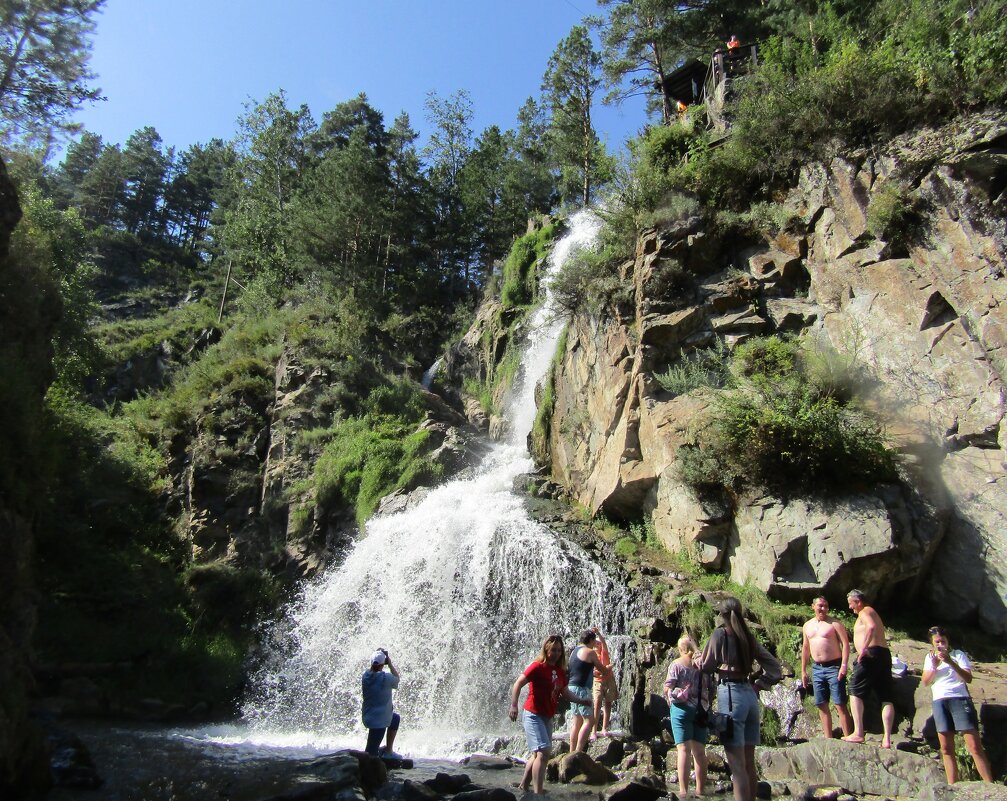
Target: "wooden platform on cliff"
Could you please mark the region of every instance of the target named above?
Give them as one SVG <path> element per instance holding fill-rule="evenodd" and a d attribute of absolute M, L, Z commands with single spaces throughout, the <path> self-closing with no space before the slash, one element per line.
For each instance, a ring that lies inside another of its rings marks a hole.
<path fill-rule="evenodd" d="M 719 48 L 715 50 L 709 62 L 705 63 L 697 59 L 689 59 L 665 77 L 662 88 L 666 96 L 681 107 L 688 107 L 700 102 L 704 104 L 709 126 L 715 130 L 726 134 L 730 126 L 729 102 L 736 94 L 736 82 L 745 78 L 758 64 L 758 45 L 754 43 L 731 48 Z M 722 137 L 710 146 L 721 144 L 726 137 Z"/>

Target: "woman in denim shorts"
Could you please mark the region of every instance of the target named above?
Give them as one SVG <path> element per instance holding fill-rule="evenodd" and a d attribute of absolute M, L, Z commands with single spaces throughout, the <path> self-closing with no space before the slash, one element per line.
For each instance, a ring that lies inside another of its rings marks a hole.
<path fill-rule="evenodd" d="M 967 686 L 972 680 L 971 665 L 965 653 L 959 650 L 950 651 L 948 635 L 944 628 L 935 626 L 930 629 L 932 651 L 925 657 L 922 678 L 923 685 L 931 687 L 933 695 L 933 717 L 938 734 L 943 762 L 949 785 L 955 783 L 958 777 L 954 738 L 956 732 L 962 734 L 969 752 L 983 781 L 993 782 L 990 764 L 978 733 L 978 717 Z"/>
<path fill-rule="evenodd" d="M 700 708 L 708 709 L 710 704 L 709 691 L 712 680 L 703 678 L 703 674 L 695 667 L 696 645 L 687 634 L 678 639 L 679 657 L 670 664 L 664 687 L 665 695 L 670 707 L 670 727 L 678 752 L 677 761 L 680 797 L 686 797 L 689 789 L 689 767 L 690 757 L 695 770 L 696 786 L 696 795 L 705 796 L 707 761 L 705 746 L 708 740 L 707 725 L 697 722 L 697 714 Z"/>
<path fill-rule="evenodd" d="M 517 721 L 521 689 L 526 686 L 530 689 L 524 706 L 522 722 L 531 756 L 527 762 L 519 788 L 523 793 L 531 790 L 538 795 L 543 792 L 546 770 L 551 755 L 552 723 L 561 696 L 574 703 L 580 702 L 579 698 L 571 693 L 567 685 L 567 666 L 563 641 L 559 635 L 550 635 L 543 643 L 539 656 L 523 672 L 512 685 L 509 719 Z"/>
<path fill-rule="evenodd" d="M 745 620 L 742 607 L 737 598 L 729 597 L 723 600 L 720 607 L 721 625 L 714 630 L 699 660 L 699 669 L 705 673 L 716 673 L 720 681 L 717 695 L 719 712 L 729 714 L 733 720 L 733 735 L 729 738 L 721 738 L 731 776 L 735 801 L 754 801 L 757 780 L 756 776 L 755 749 L 760 741 L 761 712 L 757 690 L 766 689 L 781 680 L 782 670 L 779 661 L 756 640 Z M 753 675 L 753 665 L 757 661 L 762 671 L 757 675 Z"/>

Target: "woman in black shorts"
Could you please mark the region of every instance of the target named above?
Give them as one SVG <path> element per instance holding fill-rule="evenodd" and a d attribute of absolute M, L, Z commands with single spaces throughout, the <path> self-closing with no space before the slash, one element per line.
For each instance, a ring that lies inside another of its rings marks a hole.
<path fill-rule="evenodd" d="M 922 678 L 923 685 L 931 687 L 933 695 L 933 716 L 938 734 L 943 762 L 949 785 L 955 783 L 958 777 L 954 738 L 956 732 L 961 733 L 983 781 L 992 782 L 992 771 L 978 732 L 978 716 L 967 686 L 972 680 L 971 665 L 965 653 L 959 650 L 950 651 L 948 636 L 945 629 L 935 626 L 930 629 L 932 651 L 925 657 Z"/>

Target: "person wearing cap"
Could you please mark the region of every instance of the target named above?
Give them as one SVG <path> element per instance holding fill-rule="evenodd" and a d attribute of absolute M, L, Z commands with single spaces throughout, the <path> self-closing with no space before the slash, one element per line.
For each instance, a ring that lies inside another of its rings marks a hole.
<path fill-rule="evenodd" d="M 362 675 L 362 719 L 364 726 L 368 728 L 368 734 L 365 752 L 376 756 L 399 757 L 393 750 L 393 745 L 400 723 L 400 716 L 393 711 L 392 691 L 399 686 L 399 673 L 392 663 L 386 649 L 379 649 L 372 655 L 370 668 Z M 380 749 L 381 739 L 385 739 L 385 747 Z M 390 672 L 384 671 L 386 664 Z"/>

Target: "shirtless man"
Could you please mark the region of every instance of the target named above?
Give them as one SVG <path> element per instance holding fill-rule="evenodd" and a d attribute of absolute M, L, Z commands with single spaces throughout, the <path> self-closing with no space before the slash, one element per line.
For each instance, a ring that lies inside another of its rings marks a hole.
<path fill-rule="evenodd" d="M 844 625 L 829 615 L 829 603 L 824 597 L 817 597 L 812 604 L 815 616 L 804 624 L 801 663 L 802 684 L 806 690 L 809 686 L 807 664 L 809 656 L 813 660 L 812 681 L 815 703 L 819 711 L 824 736 L 830 739 L 833 735 L 832 718 L 829 700 L 836 706 L 843 735 L 848 737 L 853 729 L 847 702 L 846 681 L 850 650 L 848 635 Z"/>
<path fill-rule="evenodd" d="M 864 702 L 872 690 L 876 693 L 882 706 L 883 737 L 882 748 L 891 748 L 891 739 L 895 714 L 891 653 L 889 649 L 884 625 L 875 609 L 866 605 L 866 597 L 860 590 L 852 590 L 847 597 L 850 610 L 858 615 L 854 627 L 854 643 L 858 656 L 849 687 L 854 728 L 853 733 L 843 738 L 849 742 L 861 743 L 865 741 L 863 724 Z"/>

